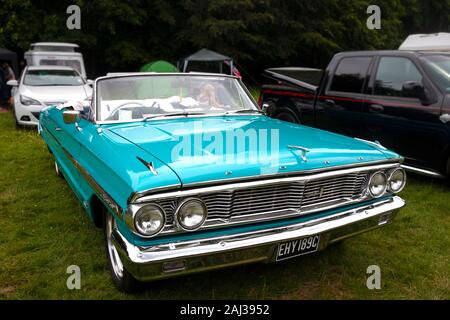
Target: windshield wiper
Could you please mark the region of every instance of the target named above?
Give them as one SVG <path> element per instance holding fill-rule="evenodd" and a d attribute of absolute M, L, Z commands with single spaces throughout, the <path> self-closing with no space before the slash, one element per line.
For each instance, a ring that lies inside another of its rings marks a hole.
<path fill-rule="evenodd" d="M 248 113 L 256 113 L 263 114 L 265 113 L 261 111 L 256 109 L 239 109 L 241 110 L 228 111 L 223 114 L 227 115 L 231 114 Z"/>
<path fill-rule="evenodd" d="M 204 112 L 175 112 L 171 113 L 161 114 L 149 116 L 144 118 L 142 121 L 146 122 L 145 121 L 156 118 L 168 117 L 175 116 L 183 116 L 187 117 L 191 115 L 202 115 L 206 113 Z"/>

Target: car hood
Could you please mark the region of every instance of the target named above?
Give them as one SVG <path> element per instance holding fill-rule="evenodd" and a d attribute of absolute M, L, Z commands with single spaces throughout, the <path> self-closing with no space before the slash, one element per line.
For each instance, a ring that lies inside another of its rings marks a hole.
<path fill-rule="evenodd" d="M 305 126 L 290 123 L 262 116 L 240 116 L 227 116 L 168 119 L 122 124 L 106 125 L 105 128 L 143 149 L 169 166 L 179 177 L 183 185 L 234 178 L 290 173 L 336 166 L 348 165 L 397 158 L 398 155 L 374 144 L 368 143 L 352 138 Z M 301 148 L 308 148 L 303 160 Z"/>
<path fill-rule="evenodd" d="M 56 102 L 64 102 L 72 100 L 84 100 L 88 96 L 92 95 L 92 89 L 89 85 L 81 86 L 25 86 L 25 85 L 20 88 L 20 93 L 30 98 L 35 99 L 45 104 Z"/>

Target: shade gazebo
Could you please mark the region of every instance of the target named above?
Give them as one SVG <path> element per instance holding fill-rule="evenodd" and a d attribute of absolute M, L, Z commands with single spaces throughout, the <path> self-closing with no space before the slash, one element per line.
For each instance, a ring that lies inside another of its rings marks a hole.
<path fill-rule="evenodd" d="M 224 63 L 229 71 L 231 75 L 234 69 L 233 64 L 233 60 L 232 58 L 216 52 L 204 48 L 196 52 L 181 60 L 181 64 L 180 69 L 184 72 L 188 72 L 188 70 L 193 71 L 205 71 L 203 70 L 195 70 L 195 67 L 193 67 L 193 64 L 197 63 L 197 69 L 200 64 L 207 64 L 212 65 L 218 67 L 219 73 L 224 73 Z"/>

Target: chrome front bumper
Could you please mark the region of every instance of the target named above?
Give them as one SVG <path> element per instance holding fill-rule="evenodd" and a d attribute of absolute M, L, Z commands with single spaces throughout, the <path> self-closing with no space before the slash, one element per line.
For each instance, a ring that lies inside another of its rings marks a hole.
<path fill-rule="evenodd" d="M 308 236 L 320 234 L 320 241 L 318 250 L 323 250 L 330 244 L 360 233 L 385 225 L 392 220 L 397 210 L 403 207 L 405 203 L 400 197 L 396 196 L 392 198 L 378 201 L 379 202 L 330 215 L 286 226 L 220 237 L 170 243 L 148 247 L 139 247 L 130 243 L 116 230 L 113 234 L 113 242 L 117 249 L 127 270 L 137 279 L 143 281 L 148 281 L 231 266 L 257 262 L 271 262 L 275 261 L 279 243 Z"/>

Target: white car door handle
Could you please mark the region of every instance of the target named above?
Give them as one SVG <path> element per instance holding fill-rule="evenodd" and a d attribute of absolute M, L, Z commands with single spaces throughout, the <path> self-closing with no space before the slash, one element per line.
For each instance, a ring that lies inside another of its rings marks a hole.
<path fill-rule="evenodd" d="M 62 130 L 60 127 L 56 127 L 55 130 L 55 131 L 59 131 L 58 132 Z"/>

